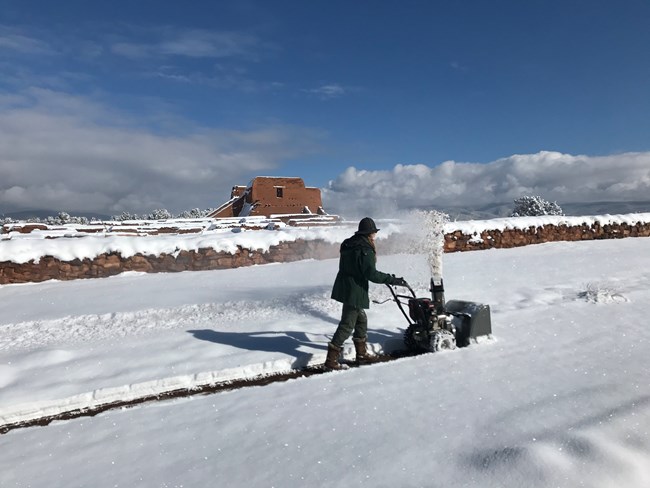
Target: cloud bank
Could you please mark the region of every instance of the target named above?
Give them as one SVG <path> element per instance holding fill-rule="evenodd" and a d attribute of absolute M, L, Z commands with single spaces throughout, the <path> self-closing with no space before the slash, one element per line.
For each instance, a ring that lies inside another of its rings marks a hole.
<path fill-rule="evenodd" d="M 402 210 L 417 208 L 478 208 L 512 203 L 514 199 L 527 195 L 537 195 L 560 204 L 575 203 L 643 201 L 650 201 L 650 152 L 630 153 L 598 157 L 543 151 L 536 154 L 515 155 L 485 164 L 448 161 L 436 166 L 398 164 L 391 171 L 367 171 L 351 167 L 330 182 L 323 191 L 324 205 L 328 211 L 347 216 L 372 215 L 391 215 Z"/>
<path fill-rule="evenodd" d="M 166 208 L 173 212 L 199 207 L 215 207 L 228 199 L 233 184 L 246 184 L 252 176 L 273 171 L 283 160 L 310 152 L 320 134 L 311 131 L 289 126 L 273 126 L 247 131 L 207 129 L 193 126 L 186 121 L 165 120 L 170 130 L 142 128 L 146 125 L 132 115 L 117 112 L 96 100 L 33 87 L 17 96 L 0 98 L 0 109 L 4 115 L 0 119 L 0 214 L 16 211 L 42 209 L 58 211 L 118 214 L 124 211 L 142 213 L 158 208 Z"/>

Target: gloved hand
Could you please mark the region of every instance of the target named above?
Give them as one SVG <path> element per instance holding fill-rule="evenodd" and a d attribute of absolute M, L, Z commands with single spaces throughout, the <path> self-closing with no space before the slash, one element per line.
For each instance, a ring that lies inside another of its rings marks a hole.
<path fill-rule="evenodd" d="M 393 277 L 392 283 L 390 283 L 394 286 L 397 286 L 408 287 L 408 283 L 402 278 L 400 277 Z"/>

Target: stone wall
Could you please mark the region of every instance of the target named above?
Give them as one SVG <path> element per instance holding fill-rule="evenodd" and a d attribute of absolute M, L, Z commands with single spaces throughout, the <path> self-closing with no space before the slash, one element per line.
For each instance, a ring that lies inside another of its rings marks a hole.
<path fill-rule="evenodd" d="M 498 230 L 494 229 L 481 231 L 480 235 L 467 235 L 460 231 L 453 232 L 445 236 L 445 252 L 453 252 L 479 250 L 494 248 L 509 248 L 558 241 L 576 241 L 634 237 L 650 237 L 650 222 L 639 222 L 635 224 L 617 223 L 602 225 L 597 221 L 590 225 L 583 224 L 579 226 L 555 225 L 532 226 L 525 229 L 510 229 Z"/>
<path fill-rule="evenodd" d="M 277 262 L 288 262 L 306 259 L 324 259 L 338 256 L 338 245 L 318 240 L 299 240 L 282 243 L 272 247 L 267 253 L 240 248 L 234 254 L 207 249 L 154 256 L 135 255 L 131 257 L 124 257 L 114 253 L 101 255 L 93 259 L 61 261 L 51 256 L 42 257 L 37 263 L 32 261 L 26 263 L 0 262 L 0 284 L 38 282 L 52 279 L 61 280 L 107 277 L 128 271 L 151 272 L 173 272 L 224 269 Z M 627 224 L 623 223 L 602 225 L 596 221 L 593 225 L 570 226 L 564 225 L 547 225 L 522 229 L 486 230 L 479 235 L 469 235 L 456 231 L 445 236 L 445 252 L 453 252 L 500 248 L 509 248 L 555 241 L 573 241 L 633 237 L 650 237 L 650 223 Z M 399 252 L 400 236 L 396 234 L 380 244 L 384 250 L 388 249 L 392 252 Z"/>
<path fill-rule="evenodd" d="M 26 263 L 0 262 L 0 284 L 38 282 L 54 279 L 61 280 L 108 277 L 128 271 L 133 271 L 153 273 L 225 269 L 278 262 L 288 262 L 306 259 L 325 259 L 337 256 L 338 247 L 319 240 L 299 240 L 281 243 L 273 247 L 266 253 L 240 248 L 233 254 L 226 252 L 218 252 L 213 249 L 201 249 L 197 252 L 193 251 L 181 251 L 173 255 L 169 254 L 143 256 L 139 254 L 129 257 L 123 257 L 117 253 L 104 254 L 92 259 L 77 259 L 70 261 L 61 261 L 51 256 L 44 256 L 36 263 L 32 261 Z"/>

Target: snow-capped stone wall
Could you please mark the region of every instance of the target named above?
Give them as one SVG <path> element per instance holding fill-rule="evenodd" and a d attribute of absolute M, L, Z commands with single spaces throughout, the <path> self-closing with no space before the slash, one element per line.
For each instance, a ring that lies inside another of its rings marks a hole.
<path fill-rule="evenodd" d="M 0 241 L 0 284 L 106 277 L 129 271 L 144 272 L 168 272 L 225 269 L 251 265 L 312 259 L 332 258 L 338 256 L 339 243 L 356 230 L 356 222 L 338 226 L 306 229 L 288 227 L 282 231 L 266 229 L 252 230 L 230 229 L 224 235 L 205 230 L 171 235 L 162 233 L 156 236 L 92 235 L 79 236 L 66 229 L 59 235 L 36 236 L 43 229 L 32 229 L 26 234 L 17 230 L 3 235 Z M 524 217 L 478 221 L 452 222 L 445 224 L 444 252 L 453 252 L 500 248 L 508 248 L 555 241 L 572 241 L 634 237 L 650 237 L 650 214 L 631 214 L 627 215 L 588 217 Z M 408 245 L 399 222 L 383 222 L 378 245 L 383 253 L 413 252 Z"/>
<path fill-rule="evenodd" d="M 36 262 L 32 260 L 26 263 L 0 262 L 0 284 L 38 282 L 54 279 L 61 280 L 107 277 L 129 271 L 153 273 L 158 272 L 173 272 L 224 269 L 261 264 L 296 261 L 303 259 L 321 259 L 335 257 L 339 247 L 321 240 L 300 240 L 283 242 L 270 248 L 268 252 L 256 251 L 240 247 L 233 253 L 226 251 L 216 251 L 210 248 L 179 252 L 174 254 L 146 255 L 138 254 L 124 258 L 118 253 L 103 254 L 92 259 L 75 259 L 71 261 L 62 261 L 51 256 L 45 256 Z"/>
<path fill-rule="evenodd" d="M 460 228 L 446 233 L 445 238 L 445 252 L 451 252 L 481 250 L 493 248 L 509 248 L 558 241 L 573 241 L 635 237 L 650 237 L 650 214 L 634 214 L 629 216 L 603 217 L 550 217 L 542 218 L 538 217 L 526 218 L 523 222 L 516 219 L 495 219 L 491 221 L 481 221 L 479 225 L 474 222 L 457 223 Z M 492 228 L 486 228 L 483 224 L 492 223 Z M 637 218 L 642 216 L 646 218 Z"/>

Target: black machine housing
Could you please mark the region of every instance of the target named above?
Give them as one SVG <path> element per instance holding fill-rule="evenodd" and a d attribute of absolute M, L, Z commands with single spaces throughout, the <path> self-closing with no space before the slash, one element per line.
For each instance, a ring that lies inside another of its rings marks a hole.
<path fill-rule="evenodd" d="M 388 286 L 397 304 L 409 323 L 404 335 L 404 341 L 407 348 L 414 352 L 433 352 L 446 349 L 452 349 L 468 346 L 473 338 L 477 342 L 479 336 L 491 336 L 491 322 L 489 305 L 473 302 L 458 300 L 451 300 L 445 303 L 443 281 L 431 279 L 431 298 L 417 298 L 411 287 L 406 285 L 412 296 L 397 294 L 390 284 Z M 404 305 L 408 305 L 408 316 L 404 309 Z"/>

